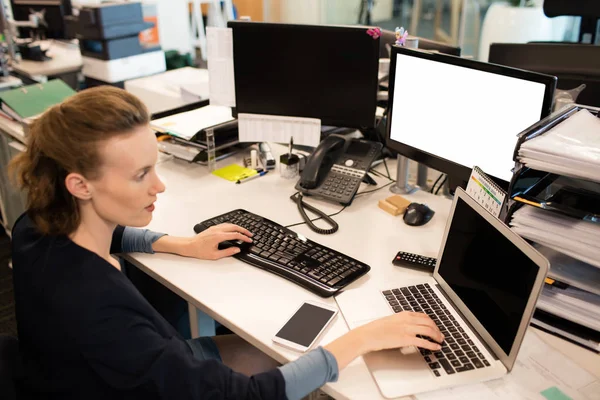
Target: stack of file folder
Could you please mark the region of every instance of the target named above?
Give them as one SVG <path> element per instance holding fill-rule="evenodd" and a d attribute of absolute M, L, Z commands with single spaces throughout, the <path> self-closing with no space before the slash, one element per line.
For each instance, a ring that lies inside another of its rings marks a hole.
<path fill-rule="evenodd" d="M 537 249 L 549 259 L 551 265 L 546 284 L 539 299 L 532 323 L 542 329 L 600 353 L 600 126 L 599 109 L 575 105 L 570 108 L 552 115 L 521 134 L 515 153 L 516 169 L 508 192 L 513 202 L 507 214 L 506 220 L 515 232 L 534 243 Z"/>
<path fill-rule="evenodd" d="M 163 151 L 181 159 L 192 162 L 206 163 L 208 159 L 207 152 L 208 146 L 206 133 L 209 128 L 213 129 L 216 154 L 217 160 L 228 156 L 240 150 L 244 145 L 239 144 L 239 137 L 237 120 L 232 117 L 231 107 L 208 105 L 203 107 L 153 120 L 149 125 L 158 132 L 168 134 L 171 139 L 160 141 L 159 148 Z"/>
<path fill-rule="evenodd" d="M 35 84 L 18 88 L 0 93 L 1 108 L 0 115 L 6 118 L 24 123 L 33 118 L 41 114 L 50 107 L 61 102 L 70 96 L 74 95 L 76 92 L 60 79 L 56 79 L 43 83 Z"/>

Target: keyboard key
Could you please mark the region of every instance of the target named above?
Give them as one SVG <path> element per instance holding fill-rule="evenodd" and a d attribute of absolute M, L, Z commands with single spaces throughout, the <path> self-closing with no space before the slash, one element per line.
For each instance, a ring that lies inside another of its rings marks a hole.
<path fill-rule="evenodd" d="M 457 343 L 460 345 L 466 345 L 466 340 L 462 338 L 458 338 L 460 339 L 457 339 Z"/>
<path fill-rule="evenodd" d="M 460 348 L 458 344 L 454 343 L 451 343 L 450 346 L 450 348 L 454 350 L 458 350 Z"/>
<path fill-rule="evenodd" d="M 402 307 L 398 306 L 394 306 L 393 309 L 394 312 L 397 313 L 401 312 L 403 311 Z"/>
<path fill-rule="evenodd" d="M 340 277 L 336 277 L 326 283 L 331 286 L 332 286 L 336 284 L 342 280 L 344 278 Z"/>
<path fill-rule="evenodd" d="M 469 362 L 470 361 L 469 358 L 462 356 L 464 357 L 459 357 L 460 362 L 462 362 L 464 364 Z"/>
<path fill-rule="evenodd" d="M 461 349 L 467 352 L 471 352 L 471 347 L 468 345 L 463 345 L 462 344 Z"/>
<path fill-rule="evenodd" d="M 451 361 L 451 365 L 455 367 L 460 367 L 462 365 L 460 361 L 456 360 L 452 360 L 454 361 Z"/>
<path fill-rule="evenodd" d="M 486 360 L 484 358 L 483 363 L 484 365 L 488 367 L 490 366 L 490 363 Z"/>
<path fill-rule="evenodd" d="M 389 301 L 389 304 L 392 306 L 398 306 L 399 304 L 399 302 L 395 301 Z"/>
<path fill-rule="evenodd" d="M 434 356 L 439 359 L 439 358 L 443 358 L 444 356 L 445 355 L 441 352 L 434 352 Z"/>
<path fill-rule="evenodd" d="M 424 358 L 426 362 L 430 363 L 431 362 L 431 358 L 429 356 L 425 356 Z"/>
<path fill-rule="evenodd" d="M 467 351 L 466 353 L 467 357 L 472 358 L 476 358 L 476 354 L 472 351 Z"/>
<path fill-rule="evenodd" d="M 481 353 L 477 353 L 478 358 L 483 359 L 481 360 L 485 359 L 484 355 Z"/>
<path fill-rule="evenodd" d="M 432 369 L 438 369 L 440 368 L 440 364 L 437 362 L 432 362 L 434 363 L 429 363 L 429 367 Z"/>
<path fill-rule="evenodd" d="M 433 370 L 433 372 L 436 377 L 440 377 L 441 375 L 439 371 L 437 370 Z"/>
<path fill-rule="evenodd" d="M 453 360 L 457 359 L 457 356 L 454 354 L 448 354 L 447 357 L 449 360 Z"/>
<path fill-rule="evenodd" d="M 475 367 L 479 369 L 480 368 L 484 368 L 484 366 L 482 362 L 478 359 L 476 358 L 472 358 L 471 361 Z"/>
<path fill-rule="evenodd" d="M 447 374 L 454 374 L 455 372 L 453 368 L 448 360 L 444 358 L 438 360 L 439 362 L 442 366 Z"/>

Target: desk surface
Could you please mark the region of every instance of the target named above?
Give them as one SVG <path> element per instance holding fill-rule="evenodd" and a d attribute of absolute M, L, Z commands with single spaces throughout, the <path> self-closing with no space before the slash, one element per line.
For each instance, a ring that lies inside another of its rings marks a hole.
<path fill-rule="evenodd" d="M 16 71 L 32 78 L 39 76 L 53 76 L 71 72 L 75 72 L 83 67 L 81 53 L 78 44 L 67 42 L 62 42 L 51 40 L 46 40 L 41 42 L 42 49 L 48 49 L 47 55 L 53 58 L 51 60 L 43 61 L 22 60 L 19 62 L 12 62 L 12 68 Z"/>
<path fill-rule="evenodd" d="M 299 357 L 297 353 L 273 344 L 271 338 L 298 306 L 305 300 L 319 301 L 335 306 L 335 300 L 321 298 L 286 280 L 232 258 L 215 262 L 184 258 L 167 254 L 131 254 L 128 258 L 153 277 L 266 353 L 282 363 Z M 197 222 L 237 208 L 243 208 L 286 225 L 302 221 L 297 209 L 289 198 L 294 192 L 293 186 L 295 182 L 282 179 L 277 171 L 241 185 L 236 185 L 208 173 L 208 168 L 176 160 L 168 160 L 157 165 L 158 172 L 167 189 L 158 199 L 154 216 L 149 228 L 175 235 L 190 236 Z M 437 255 L 451 203 L 448 199 L 422 192 L 407 196 L 410 200 L 427 203 L 436 213 L 430 223 L 421 227 L 408 227 L 400 217 L 393 217 L 377 207 L 377 201 L 390 195 L 388 189 L 384 189 L 357 197 L 352 205 L 335 217 L 341 228 L 336 234 L 325 236 L 315 234 L 304 225 L 291 228 L 309 238 L 369 264 L 372 268 L 370 273 L 351 285 L 351 287 L 367 286 L 377 288 L 406 277 L 422 275 L 422 272 L 405 270 L 393 266 L 390 261 L 399 249 L 434 257 Z M 324 391 L 337 398 L 370 399 L 382 398 L 363 360 L 359 358 L 342 371 L 339 381 L 325 386 Z M 600 356 L 564 341 L 539 332 L 541 337 L 595 375 L 600 376 Z M 349 330 L 340 315 L 322 338 L 320 344 L 326 344 Z M 328 213 L 339 211 L 343 207 L 311 199 L 312 203 Z M 240 160 L 227 159 L 217 163 L 219 167 Z M 395 162 L 391 162 L 389 171 L 395 171 Z M 274 154 L 284 147 L 273 146 Z M 373 189 L 362 184 L 360 191 Z M 377 179 L 381 186 L 386 183 L 386 179 Z"/>

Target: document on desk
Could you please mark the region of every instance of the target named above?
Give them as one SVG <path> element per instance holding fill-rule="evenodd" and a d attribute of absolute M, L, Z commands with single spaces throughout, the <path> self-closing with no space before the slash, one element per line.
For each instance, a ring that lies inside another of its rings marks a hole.
<path fill-rule="evenodd" d="M 289 143 L 292 136 L 294 144 L 317 147 L 320 142 L 321 130 L 321 119 L 309 118 L 289 117 L 258 114 L 250 114 L 240 113 L 238 116 L 239 138 L 239 142 L 266 142 Z"/>
<path fill-rule="evenodd" d="M 534 331 L 530 330 L 526 335 L 513 370 L 502 378 L 482 383 L 424 393 L 415 396 L 417 400 L 535 400 L 600 400 L 600 380 L 579 366 L 564 355 L 542 341 Z"/>
<path fill-rule="evenodd" d="M 222 106 L 235 107 L 236 102 L 235 97 L 235 84 L 233 54 L 233 37 L 231 28 L 225 28 L 207 27 L 207 55 L 209 79 L 209 97 L 211 105 L 218 105 Z"/>

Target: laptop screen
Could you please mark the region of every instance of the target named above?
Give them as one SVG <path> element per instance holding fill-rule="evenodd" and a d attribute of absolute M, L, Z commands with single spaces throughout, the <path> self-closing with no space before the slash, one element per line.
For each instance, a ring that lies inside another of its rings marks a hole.
<path fill-rule="evenodd" d="M 538 273 L 540 268 L 521 250 L 462 199 L 458 198 L 440 263 L 438 273 L 475 316 L 506 354 L 510 353 Z"/>

